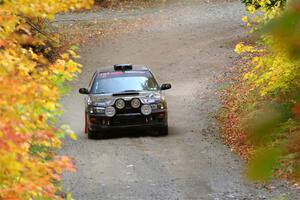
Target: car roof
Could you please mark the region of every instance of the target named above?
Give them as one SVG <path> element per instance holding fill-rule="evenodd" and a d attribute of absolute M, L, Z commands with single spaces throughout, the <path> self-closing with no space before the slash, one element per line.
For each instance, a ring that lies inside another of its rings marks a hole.
<path fill-rule="evenodd" d="M 132 69 L 126 70 L 124 71 L 149 71 L 151 70 L 147 67 L 143 65 L 132 65 Z M 114 66 L 104 66 L 106 67 L 102 67 L 97 70 L 97 72 L 111 72 L 118 71 L 114 69 Z"/>

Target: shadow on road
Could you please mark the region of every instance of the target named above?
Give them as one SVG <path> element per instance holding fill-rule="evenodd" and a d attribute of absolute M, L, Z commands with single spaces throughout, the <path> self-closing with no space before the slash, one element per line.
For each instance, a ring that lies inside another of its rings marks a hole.
<path fill-rule="evenodd" d="M 100 133 L 99 131 L 99 135 L 102 134 L 103 134 L 103 138 L 102 136 L 94 140 L 100 140 L 113 139 L 126 138 L 130 138 L 149 137 L 168 137 L 166 136 L 159 136 L 155 135 L 158 133 L 154 130 L 148 129 L 140 129 L 134 128 L 136 129 L 119 129 L 107 131 L 103 133 Z"/>

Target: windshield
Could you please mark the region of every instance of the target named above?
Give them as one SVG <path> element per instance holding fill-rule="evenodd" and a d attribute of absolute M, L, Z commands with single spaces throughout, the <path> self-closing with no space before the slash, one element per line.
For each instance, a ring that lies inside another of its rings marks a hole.
<path fill-rule="evenodd" d="M 104 73 L 99 73 L 98 77 L 95 80 L 92 87 L 92 93 L 94 94 L 111 93 L 128 92 L 149 91 L 157 91 L 159 88 L 157 83 L 153 76 L 148 72 L 138 73 L 137 74 L 132 72 L 131 73 L 121 72 L 106 72 Z"/>

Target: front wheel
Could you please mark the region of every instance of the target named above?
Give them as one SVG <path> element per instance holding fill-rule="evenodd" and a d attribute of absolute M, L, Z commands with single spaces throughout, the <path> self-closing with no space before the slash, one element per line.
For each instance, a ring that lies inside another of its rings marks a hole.
<path fill-rule="evenodd" d="M 89 128 L 87 131 L 88 138 L 91 139 L 98 139 L 97 133 L 95 131 L 91 131 Z"/>
<path fill-rule="evenodd" d="M 157 129 L 157 134 L 156 132 L 157 136 L 167 136 L 168 134 L 168 126 L 164 127 L 162 127 Z"/>
<path fill-rule="evenodd" d="M 106 137 L 106 133 L 103 131 L 98 131 L 100 130 L 96 131 L 91 131 L 89 128 L 88 130 L 88 134 L 87 132 L 88 138 L 89 139 L 105 139 Z"/>

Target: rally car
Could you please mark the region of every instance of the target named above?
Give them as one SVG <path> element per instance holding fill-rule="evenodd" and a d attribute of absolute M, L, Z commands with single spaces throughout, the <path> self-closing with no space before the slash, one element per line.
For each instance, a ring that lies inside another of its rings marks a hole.
<path fill-rule="evenodd" d="M 85 99 L 85 131 L 91 139 L 104 137 L 111 129 L 138 128 L 151 128 L 151 132 L 156 135 L 168 135 L 168 118 L 167 103 L 163 94 L 162 91 L 171 88 L 171 84 L 166 83 L 166 84 L 159 85 L 150 70 L 144 66 L 135 66 L 128 64 L 118 64 L 95 72 L 89 84 L 88 88 L 80 88 L 79 93 L 88 95 Z"/>

